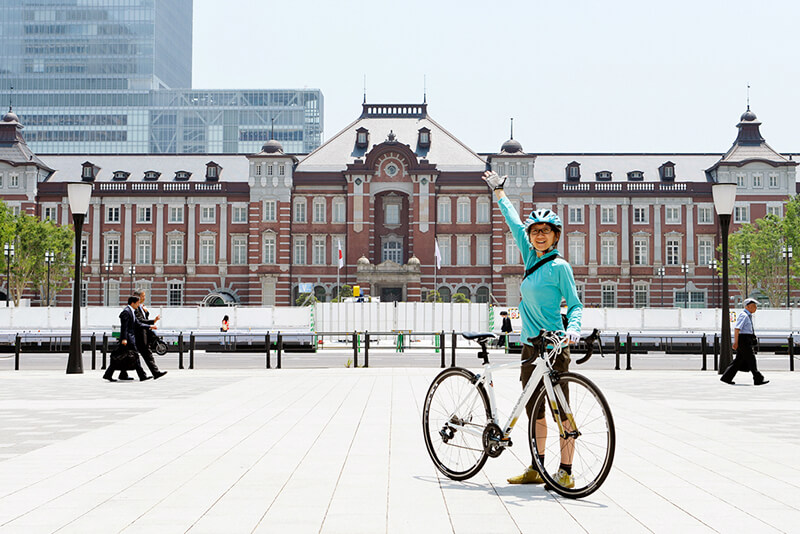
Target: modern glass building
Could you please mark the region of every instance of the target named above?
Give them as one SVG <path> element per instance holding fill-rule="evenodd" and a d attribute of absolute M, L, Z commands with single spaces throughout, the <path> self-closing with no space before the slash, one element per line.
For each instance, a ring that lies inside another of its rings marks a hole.
<path fill-rule="evenodd" d="M 316 89 L 288 90 L 191 90 L 191 86 L 192 0 L 17 0 L 0 4 L 0 102 L 10 102 L 26 128 L 26 141 L 36 153 L 254 153 L 274 134 L 288 152 L 309 152 L 321 144 L 323 95 Z"/>

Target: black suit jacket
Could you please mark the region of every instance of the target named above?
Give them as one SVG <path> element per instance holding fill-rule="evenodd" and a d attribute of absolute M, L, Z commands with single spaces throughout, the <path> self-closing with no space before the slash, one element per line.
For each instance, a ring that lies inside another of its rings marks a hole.
<path fill-rule="evenodd" d="M 121 322 L 120 341 L 126 340 L 130 348 L 136 350 L 136 337 L 137 329 L 147 328 L 150 329 L 148 324 L 140 322 L 130 308 L 126 306 L 122 311 L 119 316 Z"/>

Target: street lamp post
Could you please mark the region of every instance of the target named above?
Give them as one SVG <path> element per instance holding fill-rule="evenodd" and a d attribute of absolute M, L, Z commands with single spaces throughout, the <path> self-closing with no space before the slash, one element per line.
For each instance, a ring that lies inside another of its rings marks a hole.
<path fill-rule="evenodd" d="M 733 183 L 714 183 L 712 187 L 712 193 L 716 212 L 717 210 L 722 240 L 722 316 L 720 354 L 718 371 L 721 375 L 730 364 L 732 349 L 731 345 L 728 273 L 728 236 L 733 209 L 736 196 L 737 184 Z"/>
<path fill-rule="evenodd" d="M 131 277 L 131 288 L 130 295 L 132 295 L 134 290 L 134 278 L 136 271 L 135 265 L 131 265 L 129 268 L 129 273 Z"/>
<path fill-rule="evenodd" d="M 716 289 L 716 279 L 717 273 L 718 263 L 716 259 L 712 259 L 708 265 L 712 272 L 712 300 Z"/>
<path fill-rule="evenodd" d="M 664 294 L 663 279 L 665 272 L 665 268 L 660 266 L 657 270 L 658 277 L 659 275 L 660 277 L 661 287 L 660 292 L 661 306 L 663 309 L 664 305 Z"/>
<path fill-rule="evenodd" d="M 49 307 L 51 303 L 50 296 L 50 281 L 51 265 L 55 258 L 55 253 L 48 251 L 45 254 L 45 259 L 47 266 L 47 289 L 46 293 L 47 299 L 47 306 Z"/>
<path fill-rule="evenodd" d="M 10 264 L 13 258 L 14 254 L 14 243 L 6 243 L 4 247 L 4 252 L 6 260 L 7 268 L 7 275 L 6 282 L 7 286 L 6 297 L 6 307 L 10 306 L 9 302 L 10 298 L 11 287 L 10 280 Z"/>
<path fill-rule="evenodd" d="M 83 182 L 67 183 L 67 192 L 72 213 L 75 235 L 75 256 L 73 288 L 72 325 L 69 356 L 66 370 L 66 374 L 76 374 L 83 373 L 82 351 L 80 317 L 81 260 L 80 256 L 82 227 L 88 210 L 93 187 L 91 183 Z"/>
<path fill-rule="evenodd" d="M 684 307 L 687 308 L 689 307 L 689 303 L 688 280 L 688 274 L 689 266 L 686 264 L 682 264 L 681 269 L 684 275 L 685 283 L 684 287 L 685 289 L 685 296 Z"/>
<path fill-rule="evenodd" d="M 787 296 L 786 301 L 787 305 L 787 309 L 790 308 L 790 261 L 792 257 L 792 245 L 783 245 L 782 252 L 783 256 L 786 260 L 787 286 Z"/>
<path fill-rule="evenodd" d="M 744 299 L 748 298 L 749 294 L 748 273 L 748 267 L 751 262 L 751 256 L 748 252 L 747 254 L 741 254 L 741 262 L 745 269 L 745 292 Z"/>
<path fill-rule="evenodd" d="M 113 266 L 113 262 L 108 261 L 103 264 L 105 268 L 106 280 L 101 282 L 102 286 L 101 290 L 103 295 L 103 305 L 108 306 L 108 284 L 110 284 L 110 277 L 111 269 Z"/>

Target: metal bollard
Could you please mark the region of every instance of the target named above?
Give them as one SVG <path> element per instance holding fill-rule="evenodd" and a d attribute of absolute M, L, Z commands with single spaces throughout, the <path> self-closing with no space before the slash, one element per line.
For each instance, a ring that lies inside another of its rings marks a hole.
<path fill-rule="evenodd" d="M 107 366 L 108 342 L 108 336 L 105 331 L 103 335 L 102 348 L 102 361 L 101 370 L 106 370 Z"/>
<path fill-rule="evenodd" d="M 632 370 L 631 363 L 632 340 L 630 333 L 629 332 L 626 339 L 626 370 Z"/>
<path fill-rule="evenodd" d="M 97 345 L 96 334 L 93 332 L 90 339 L 91 355 L 91 369 L 96 371 L 96 353 Z"/>
<path fill-rule="evenodd" d="M 358 367 L 358 334 L 355 330 L 353 333 L 352 347 L 353 349 L 353 367 L 356 368 Z"/>
<path fill-rule="evenodd" d="M 620 342 L 619 333 L 617 332 L 614 338 L 615 354 L 615 370 L 620 370 Z"/>
<path fill-rule="evenodd" d="M 701 339 L 702 362 L 702 366 L 701 370 L 707 370 L 707 351 L 708 347 L 706 334 L 704 333 Z"/>
<path fill-rule="evenodd" d="M 277 369 L 282 369 L 282 350 L 283 348 L 282 343 L 283 343 L 282 339 L 282 335 L 280 331 L 278 331 L 277 344 Z"/>
<path fill-rule="evenodd" d="M 439 342 L 440 352 L 443 356 L 445 349 L 445 340 L 446 336 L 444 331 L 442 331 L 438 334 L 439 338 Z"/>
<path fill-rule="evenodd" d="M 789 366 L 789 370 L 794 372 L 794 340 L 791 334 L 788 338 L 788 344 Z"/>
<path fill-rule="evenodd" d="M 265 336 L 265 340 L 266 360 L 266 369 L 270 369 L 271 367 L 270 356 L 270 335 L 268 332 Z"/>
<path fill-rule="evenodd" d="M 451 367 L 455 367 L 456 365 L 456 358 L 457 338 L 457 334 L 453 330 L 452 336 L 451 359 Z"/>
<path fill-rule="evenodd" d="M 719 364 L 720 342 L 719 335 L 715 332 L 713 349 L 714 351 L 714 371 L 718 371 Z"/>
<path fill-rule="evenodd" d="M 364 331 L 364 367 L 367 368 L 369 367 L 369 358 L 370 336 L 368 331 Z"/>
<path fill-rule="evenodd" d="M 195 337 L 194 333 L 190 333 L 189 346 L 189 369 L 194 369 L 194 361 L 195 341 Z"/>
<path fill-rule="evenodd" d="M 179 369 L 184 369 L 183 358 L 184 345 L 183 344 L 183 333 L 179 332 L 178 340 L 179 362 Z"/>
<path fill-rule="evenodd" d="M 15 370 L 19 370 L 20 359 L 21 347 L 21 339 L 19 334 L 17 334 L 15 338 Z"/>

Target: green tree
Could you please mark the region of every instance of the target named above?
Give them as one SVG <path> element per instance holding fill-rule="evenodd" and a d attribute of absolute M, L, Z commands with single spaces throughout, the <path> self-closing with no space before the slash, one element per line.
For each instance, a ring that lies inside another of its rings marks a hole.
<path fill-rule="evenodd" d="M 314 304 L 318 302 L 318 301 L 314 295 L 310 293 L 300 293 L 298 297 L 294 303 L 298 306 L 309 306 Z"/>
<path fill-rule="evenodd" d="M 54 260 L 50 268 L 51 300 L 58 291 L 68 287 L 72 278 L 74 257 L 72 247 L 74 236 L 72 228 L 68 226 L 59 226 L 48 220 L 43 221 L 36 217 L 23 212 L 17 215 L 13 214 L 4 203 L 0 202 L 0 237 L 3 243 L 14 242 L 15 254 L 10 263 L 11 281 L 10 290 L 16 306 L 18 305 L 26 289 L 33 284 L 43 297 L 46 291 L 47 277 L 47 266 L 44 254 L 49 251 L 54 253 Z M 8 269 L 3 256 L 3 268 Z"/>
<path fill-rule="evenodd" d="M 465 295 L 462 293 L 456 293 L 452 295 L 452 297 L 451 302 L 456 303 L 469 303 L 471 302 L 469 298 Z"/>
<path fill-rule="evenodd" d="M 341 285 L 340 288 L 339 293 L 336 297 L 331 300 L 331 302 L 341 302 L 345 298 L 352 297 L 353 295 L 352 286 L 348 285 Z"/>
<path fill-rule="evenodd" d="M 442 298 L 438 291 L 434 290 L 427 293 L 426 302 L 443 302 Z"/>

